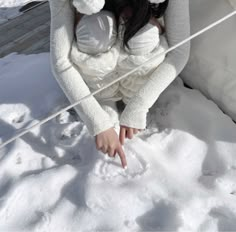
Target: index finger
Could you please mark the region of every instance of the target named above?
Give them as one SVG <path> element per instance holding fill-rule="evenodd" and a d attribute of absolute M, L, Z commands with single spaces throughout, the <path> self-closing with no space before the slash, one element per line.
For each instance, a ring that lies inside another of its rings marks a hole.
<path fill-rule="evenodd" d="M 127 167 L 127 163 L 125 154 L 123 150 L 122 146 L 120 146 L 117 148 L 117 152 L 120 157 L 123 168 L 126 168 Z"/>

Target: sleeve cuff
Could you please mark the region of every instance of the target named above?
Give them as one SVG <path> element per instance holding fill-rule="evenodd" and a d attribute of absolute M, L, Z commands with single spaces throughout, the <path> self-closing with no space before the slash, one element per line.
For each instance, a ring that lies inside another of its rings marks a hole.
<path fill-rule="evenodd" d="M 88 131 L 91 136 L 95 136 L 100 133 L 110 128 L 115 127 L 114 123 L 110 118 L 109 114 L 103 110 L 97 112 L 97 115 L 92 114 L 92 117 L 91 115 L 89 116 L 81 112 L 81 109 L 75 107 L 75 109 L 80 117 L 82 121 L 85 125 Z"/>
<path fill-rule="evenodd" d="M 90 135 L 95 136 L 102 132 L 103 132 L 109 129 L 110 128 L 111 128 L 115 127 L 114 123 L 111 122 L 113 121 L 107 120 L 108 121 L 101 120 L 100 123 L 96 124 L 96 126 L 92 127 L 87 126 L 88 130 L 90 134 Z"/>
<path fill-rule="evenodd" d="M 133 128 L 140 129 L 145 129 L 146 127 L 146 119 L 148 111 L 149 110 L 141 109 L 136 109 L 130 110 L 127 108 L 128 104 L 122 113 L 121 112 L 120 119 L 120 125 L 121 125 Z"/>

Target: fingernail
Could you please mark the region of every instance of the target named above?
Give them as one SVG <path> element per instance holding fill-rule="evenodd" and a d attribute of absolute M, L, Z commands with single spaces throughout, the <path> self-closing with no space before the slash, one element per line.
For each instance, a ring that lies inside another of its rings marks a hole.
<path fill-rule="evenodd" d="M 126 166 L 125 165 L 124 170 L 127 170 L 129 168 Z"/>

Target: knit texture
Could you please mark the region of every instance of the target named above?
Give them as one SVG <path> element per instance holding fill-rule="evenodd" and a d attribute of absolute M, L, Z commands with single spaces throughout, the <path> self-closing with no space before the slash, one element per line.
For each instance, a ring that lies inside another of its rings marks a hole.
<path fill-rule="evenodd" d="M 82 77 L 76 66 L 71 60 L 70 56 L 73 40 L 74 42 L 74 25 L 75 9 L 69 0 L 49 0 L 51 13 L 50 49 L 50 58 L 52 71 L 58 83 L 72 104 L 76 101 L 91 93 L 90 89 Z M 146 117 L 150 107 L 153 105 L 159 96 L 177 76 L 182 70 L 186 64 L 189 57 L 190 44 L 187 43 L 167 55 L 165 59 L 151 75 L 146 83 L 139 89 L 128 103 L 120 116 L 120 124 L 135 128 L 142 129 L 146 128 Z M 169 6 L 165 15 L 165 19 L 166 35 L 169 46 L 173 46 L 190 35 L 189 20 L 189 6 L 188 0 L 170 0 Z M 110 111 L 100 103 L 96 98 L 92 96 L 78 104 L 75 109 L 87 127 L 90 135 L 94 136 L 108 129 L 117 125 L 115 121 L 111 119 Z"/>
<path fill-rule="evenodd" d="M 171 83 L 179 74 L 183 69 L 187 62 L 189 58 L 190 52 L 190 42 L 188 42 L 183 45 L 167 54 L 167 55 L 163 63 L 159 65 L 157 69 L 152 73 L 148 80 L 131 99 L 126 106 L 120 117 L 120 125 L 123 125 L 134 128 L 143 129 L 146 127 L 146 117 L 149 110 L 152 106 L 157 100 L 160 95 Z M 167 41 L 168 41 L 169 47 L 171 47 L 177 44 L 190 36 L 190 29 L 189 6 L 189 0 L 170 0 L 169 5 L 166 12 L 164 17 Z"/>
<path fill-rule="evenodd" d="M 50 0 L 51 21 L 50 38 L 50 59 L 52 72 L 60 86 L 71 103 L 73 103 L 90 94 L 91 93 L 87 85 L 78 71 L 70 60 L 69 57 L 72 42 L 74 38 L 74 20 L 75 14 L 74 9 L 68 0 Z M 90 135 L 94 136 L 110 128 L 115 126 L 110 117 L 108 113 L 104 110 L 95 97 L 92 96 L 83 101 L 75 107 L 76 112 L 77 112 L 82 120 L 86 125 Z"/>

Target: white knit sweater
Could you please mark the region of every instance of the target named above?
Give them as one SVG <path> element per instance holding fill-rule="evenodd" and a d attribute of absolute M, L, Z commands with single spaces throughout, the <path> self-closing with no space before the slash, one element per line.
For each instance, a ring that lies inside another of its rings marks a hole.
<path fill-rule="evenodd" d="M 74 63 L 71 59 L 71 54 L 74 37 L 74 24 L 75 10 L 70 0 L 49 0 L 51 13 L 50 53 L 50 59 L 53 74 L 66 95 L 72 103 L 91 93 L 90 89 L 86 83 L 84 78 Z M 177 76 L 182 70 L 186 64 L 189 57 L 190 42 L 169 53 L 164 60 L 155 71 L 151 73 L 148 79 L 145 83 L 132 97 L 121 114 L 119 124 L 134 128 L 144 129 L 146 126 L 146 116 L 150 108 L 161 94 Z M 190 35 L 189 6 L 189 0 L 170 0 L 169 5 L 164 17 L 165 23 L 167 41 L 170 47 L 185 39 Z M 110 128 L 115 126 L 108 113 L 103 108 L 96 98 L 93 96 L 79 103 L 75 108 L 80 117 L 86 125 L 90 134 L 94 136 Z"/>

